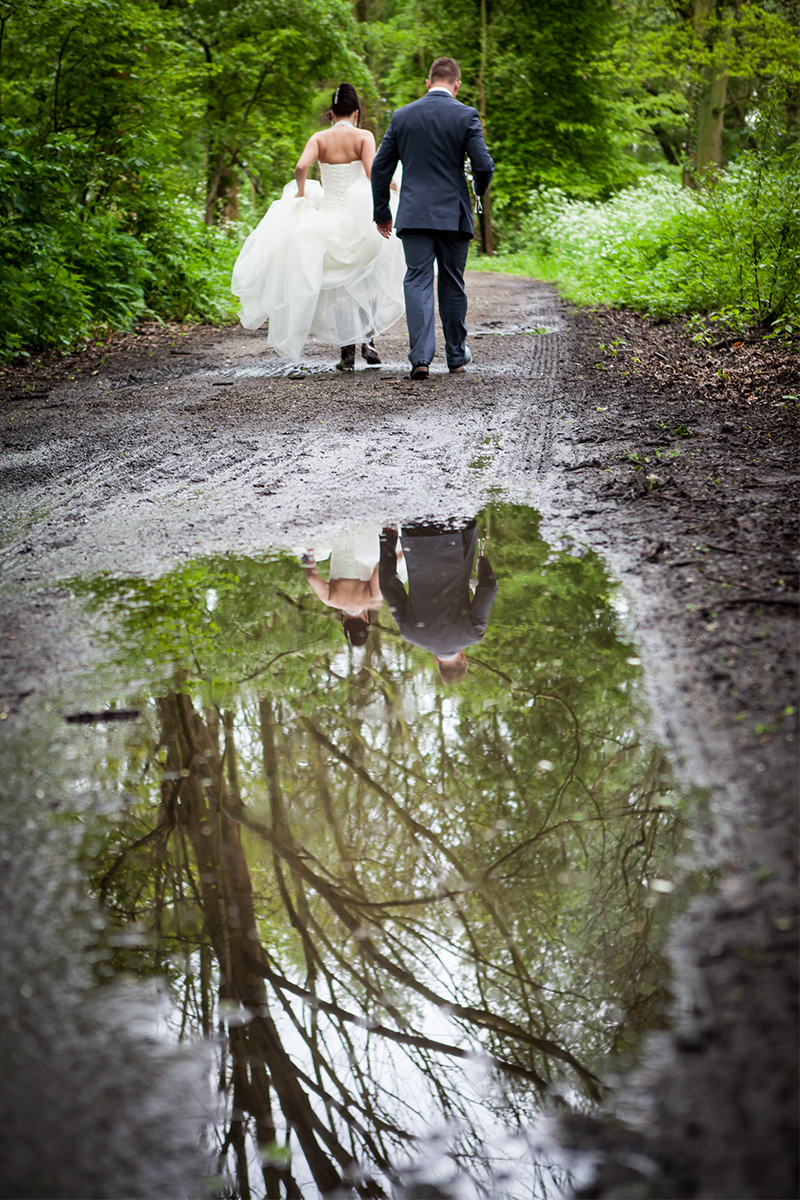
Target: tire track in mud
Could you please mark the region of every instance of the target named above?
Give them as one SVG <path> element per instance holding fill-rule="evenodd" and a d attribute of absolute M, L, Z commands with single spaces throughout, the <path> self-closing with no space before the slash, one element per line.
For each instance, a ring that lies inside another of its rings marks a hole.
<path fill-rule="evenodd" d="M 512 467 L 513 474 L 521 471 L 533 474 L 538 481 L 543 477 L 549 457 L 553 434 L 554 405 L 560 368 L 566 360 L 566 348 L 565 333 L 561 331 L 532 338 L 531 355 L 532 360 L 527 371 L 528 378 L 538 386 L 530 390 L 538 394 L 530 397 L 531 403 L 527 411 L 522 407 L 520 411 L 521 438 Z"/>

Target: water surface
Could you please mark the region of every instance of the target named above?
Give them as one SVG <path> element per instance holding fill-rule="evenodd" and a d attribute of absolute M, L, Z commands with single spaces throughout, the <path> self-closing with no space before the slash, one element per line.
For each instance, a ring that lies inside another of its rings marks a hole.
<path fill-rule="evenodd" d="M 531 509 L 498 505 L 477 515 L 476 531 L 498 583 L 482 639 L 467 648 L 468 672 L 455 685 L 442 683 L 432 654 L 405 641 L 388 607 L 375 608 L 364 647 L 349 646 L 336 612 L 320 603 L 296 554 L 196 559 L 155 580 L 106 577 L 70 581 L 103 641 L 105 701 L 68 725 L 52 708 L 44 721 L 52 752 L 72 763 L 72 792 L 60 795 L 49 817 L 69 829 L 89 879 L 80 888 L 106 916 L 89 938 L 95 983 L 150 976 L 169 997 L 158 1021 L 161 1042 L 210 1045 L 217 1105 L 195 1096 L 194 1111 L 208 1114 L 202 1141 L 213 1194 L 228 1196 L 540 1196 L 557 1194 L 566 1181 L 566 1162 L 548 1138 L 545 1116 L 561 1109 L 590 1109 L 602 1099 L 611 1073 L 632 1058 L 644 1032 L 663 1023 L 667 982 L 662 953 L 666 924 L 683 889 L 676 859 L 683 843 L 686 800 L 674 789 L 662 750 L 645 735 L 636 650 L 619 637 L 617 588 L 594 555 L 545 544 Z"/>

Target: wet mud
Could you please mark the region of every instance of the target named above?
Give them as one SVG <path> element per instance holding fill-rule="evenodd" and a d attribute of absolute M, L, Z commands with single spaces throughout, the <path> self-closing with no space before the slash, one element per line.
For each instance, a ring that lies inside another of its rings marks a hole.
<path fill-rule="evenodd" d="M 72 754 L 64 729 L 125 731 L 127 720 L 103 721 L 108 711 L 139 713 L 157 695 L 130 686 L 138 666 L 109 705 L 108 638 L 115 625 L 106 608 L 89 617 L 75 581 L 165 580 L 203 560 L 242 562 L 323 546 L 353 527 L 470 516 L 502 503 L 538 510 L 547 552 L 580 562 L 588 547 L 623 585 L 614 608 L 641 659 L 652 724 L 684 788 L 704 788 L 707 799 L 691 806 L 691 865 L 710 883 L 674 916 L 668 946 L 671 996 L 630 1059 L 619 1057 L 601 1105 L 573 1103 L 573 1116 L 558 1115 L 555 1099 L 542 1152 L 557 1164 L 540 1194 L 565 1185 L 587 1196 L 792 1196 L 796 1194 L 796 951 L 797 609 L 794 361 L 784 350 L 758 363 L 753 387 L 717 390 L 719 355 L 636 320 L 572 312 L 544 284 L 473 274 L 470 279 L 470 327 L 475 364 L 461 376 L 434 369 L 427 384 L 408 382 L 402 329 L 380 340 L 383 366 L 339 375 L 328 347 L 311 345 L 302 364 L 281 364 L 260 336 L 236 329 L 146 330 L 73 358 L 4 372 L 0 700 L 7 773 L 28 817 L 8 807 L 9 860 L 35 864 L 37 845 L 70 838 L 50 824 L 53 766 Z M 188 1118 L 156 1149 L 160 1110 L 140 1136 L 142 1166 L 137 1168 L 137 1115 L 119 1108 L 129 1134 L 117 1161 L 87 1150 L 67 1165 L 55 1146 L 44 1195 L 115 1195 L 122 1176 L 131 1195 L 177 1194 L 177 1176 L 190 1181 Z M 3 1194 L 41 1194 L 24 1184 L 37 1143 L 28 1146 Z M 194 1062 L 166 1062 L 162 1109 Z M 88 1104 L 83 1128 L 87 1148 L 102 1140 L 95 1108 Z M 67 1046 L 80 1047 L 85 1006 L 76 1000 Z M 81 894 L 80 853 L 52 849 L 74 864 L 70 896 Z M 23 1112 L 46 1110 L 52 1081 L 44 1080 Z M 14 1034 L 21 985 L 8 989 L 7 1035 Z M 13 883 L 3 892 L 8 923 L 26 892 Z M 43 1008 L 73 967 L 47 973 Z M 31 947 L 9 939 L 9 979 Z M 135 1061 L 148 1035 L 120 1047 L 120 1061 Z M 537 631 L 540 643 L 569 632 L 552 621 Z M 14 1062 L 46 1060 L 28 1039 Z M 83 978 L 67 988 L 93 1005 L 91 984 Z M 27 871 L 35 892 L 48 873 L 41 863 Z M 52 756 L 25 739 L 38 726 Z M 8 1121 L 17 1142 L 33 1121 Z M 112 1028 L 114 1017 L 104 1009 L 96 1026 Z M 132 1066 L 129 1095 L 142 1094 Z M 48 956 L 63 935 L 51 929 Z"/>
<path fill-rule="evenodd" d="M 586 1196 L 616 1196 L 627 1186 L 642 1195 L 784 1196 L 796 1189 L 797 1080 L 784 1055 L 794 1058 L 797 1034 L 797 636 L 798 361 L 796 351 L 770 350 L 737 380 L 741 343 L 715 349 L 691 344 L 677 332 L 611 314 L 575 314 L 565 416 L 573 429 L 553 451 L 555 487 L 544 508 L 554 523 L 598 550 L 631 597 L 630 629 L 644 656 L 657 727 L 684 775 L 711 789 L 709 820 L 697 826 L 698 852 L 719 871 L 716 895 L 695 901 L 673 929 L 675 1030 L 655 1039 L 641 1072 L 627 1081 L 641 1141 L 658 1165 L 649 1180 L 628 1159 L 638 1143 L 611 1123 L 605 1130 L 576 1125 L 575 1144 L 594 1138 L 600 1169 Z"/>

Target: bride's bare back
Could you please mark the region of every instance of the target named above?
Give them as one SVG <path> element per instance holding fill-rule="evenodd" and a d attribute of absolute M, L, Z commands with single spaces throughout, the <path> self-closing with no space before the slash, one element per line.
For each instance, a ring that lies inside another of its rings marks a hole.
<path fill-rule="evenodd" d="M 371 132 L 359 129 L 349 124 L 338 124 L 330 129 L 313 135 L 309 142 L 317 141 L 318 158 L 321 163 L 344 164 L 368 158 L 370 167 L 375 154 L 375 141 Z"/>
<path fill-rule="evenodd" d="M 361 161 L 368 179 L 371 175 L 372 162 L 375 156 L 375 141 L 371 132 L 359 129 L 345 117 L 330 129 L 314 134 L 307 143 L 293 173 L 298 186 L 298 196 L 302 196 L 309 168 L 315 162 L 337 165 Z"/>

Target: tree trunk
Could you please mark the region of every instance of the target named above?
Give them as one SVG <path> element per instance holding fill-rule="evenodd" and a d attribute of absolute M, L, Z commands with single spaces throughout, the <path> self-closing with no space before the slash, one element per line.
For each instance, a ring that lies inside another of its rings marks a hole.
<path fill-rule="evenodd" d="M 726 66 L 711 61 L 704 68 L 695 95 L 695 131 L 693 151 L 691 156 L 695 171 L 693 175 L 684 174 L 684 183 L 694 183 L 710 170 L 723 168 L 722 140 L 728 80 Z M 695 0 L 694 11 L 694 31 L 710 52 L 720 40 L 727 42 L 730 38 L 730 28 L 723 33 L 717 24 L 723 7 L 719 0 Z"/>
<path fill-rule="evenodd" d="M 238 220 L 239 212 L 238 190 L 239 186 L 238 172 L 229 164 L 218 161 L 213 164 L 209 164 L 205 213 L 205 223 L 211 225 L 227 220 Z"/>
<path fill-rule="evenodd" d="M 722 135 L 727 87 L 727 74 L 716 74 L 711 67 L 698 98 L 696 143 L 694 160 L 697 171 L 701 174 L 711 168 L 722 168 L 723 162 Z"/>
<path fill-rule="evenodd" d="M 487 58 L 488 29 L 487 24 L 486 0 L 481 0 L 481 47 L 480 66 L 478 82 L 479 102 L 479 114 L 485 137 L 487 128 L 486 115 L 485 76 Z M 491 215 L 491 202 L 488 189 L 482 200 L 482 211 L 479 215 L 482 253 L 490 256 L 494 254 L 494 240 Z"/>
<path fill-rule="evenodd" d="M 482 199 L 482 210 L 479 215 L 479 222 L 481 238 L 481 250 L 484 255 L 494 255 L 494 240 L 491 213 L 491 201 L 490 192 L 487 190 Z"/>

